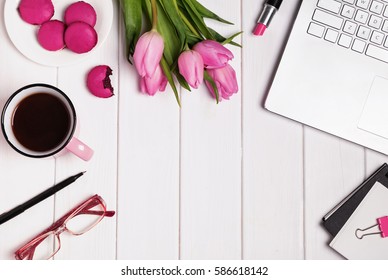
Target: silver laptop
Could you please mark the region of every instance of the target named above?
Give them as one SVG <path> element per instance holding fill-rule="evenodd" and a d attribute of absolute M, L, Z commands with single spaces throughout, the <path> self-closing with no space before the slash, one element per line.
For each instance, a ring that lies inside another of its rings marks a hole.
<path fill-rule="evenodd" d="M 388 0 L 304 0 L 302 4 L 273 83 L 266 101 L 265 106 L 268 110 L 375 150 L 388 155 Z"/>

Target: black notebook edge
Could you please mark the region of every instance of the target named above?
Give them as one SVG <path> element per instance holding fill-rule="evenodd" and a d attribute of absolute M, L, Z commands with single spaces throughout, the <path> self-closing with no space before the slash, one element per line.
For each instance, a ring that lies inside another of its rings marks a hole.
<path fill-rule="evenodd" d="M 322 222 L 323 227 L 334 237 L 341 229 L 373 186 L 377 181 L 383 185 L 388 188 L 388 166 L 386 162 L 382 166 L 369 177 L 359 186 L 345 198 L 323 217 Z"/>

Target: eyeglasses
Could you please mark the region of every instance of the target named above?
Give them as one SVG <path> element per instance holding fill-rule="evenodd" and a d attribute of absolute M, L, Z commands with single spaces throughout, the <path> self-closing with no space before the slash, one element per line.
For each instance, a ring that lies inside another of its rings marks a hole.
<path fill-rule="evenodd" d="M 60 234 L 65 231 L 75 236 L 82 235 L 94 227 L 105 217 L 110 217 L 114 216 L 115 212 L 106 210 L 106 205 L 103 199 L 99 195 L 95 195 L 81 203 L 59 219 L 48 228 L 39 234 L 15 252 L 15 258 L 19 260 L 46 259 L 50 259 L 58 252 L 61 247 Z"/>

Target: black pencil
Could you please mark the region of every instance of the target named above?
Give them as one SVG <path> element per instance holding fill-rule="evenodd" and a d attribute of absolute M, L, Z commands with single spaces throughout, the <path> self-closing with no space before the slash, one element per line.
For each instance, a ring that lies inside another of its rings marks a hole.
<path fill-rule="evenodd" d="M 0 215 L 0 225 L 8 221 L 13 218 L 22 213 L 26 210 L 42 201 L 47 198 L 74 182 L 86 172 L 81 172 L 68 178 L 53 186 L 37 195 L 24 203 Z"/>

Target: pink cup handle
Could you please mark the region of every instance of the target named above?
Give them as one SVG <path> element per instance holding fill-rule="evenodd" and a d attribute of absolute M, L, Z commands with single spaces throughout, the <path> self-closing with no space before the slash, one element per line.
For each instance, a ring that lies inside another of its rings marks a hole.
<path fill-rule="evenodd" d="M 68 150 L 80 158 L 86 161 L 88 161 L 92 158 L 94 151 L 89 147 L 85 144 L 75 137 L 73 137 L 70 141 L 66 147 L 67 151 Z"/>

